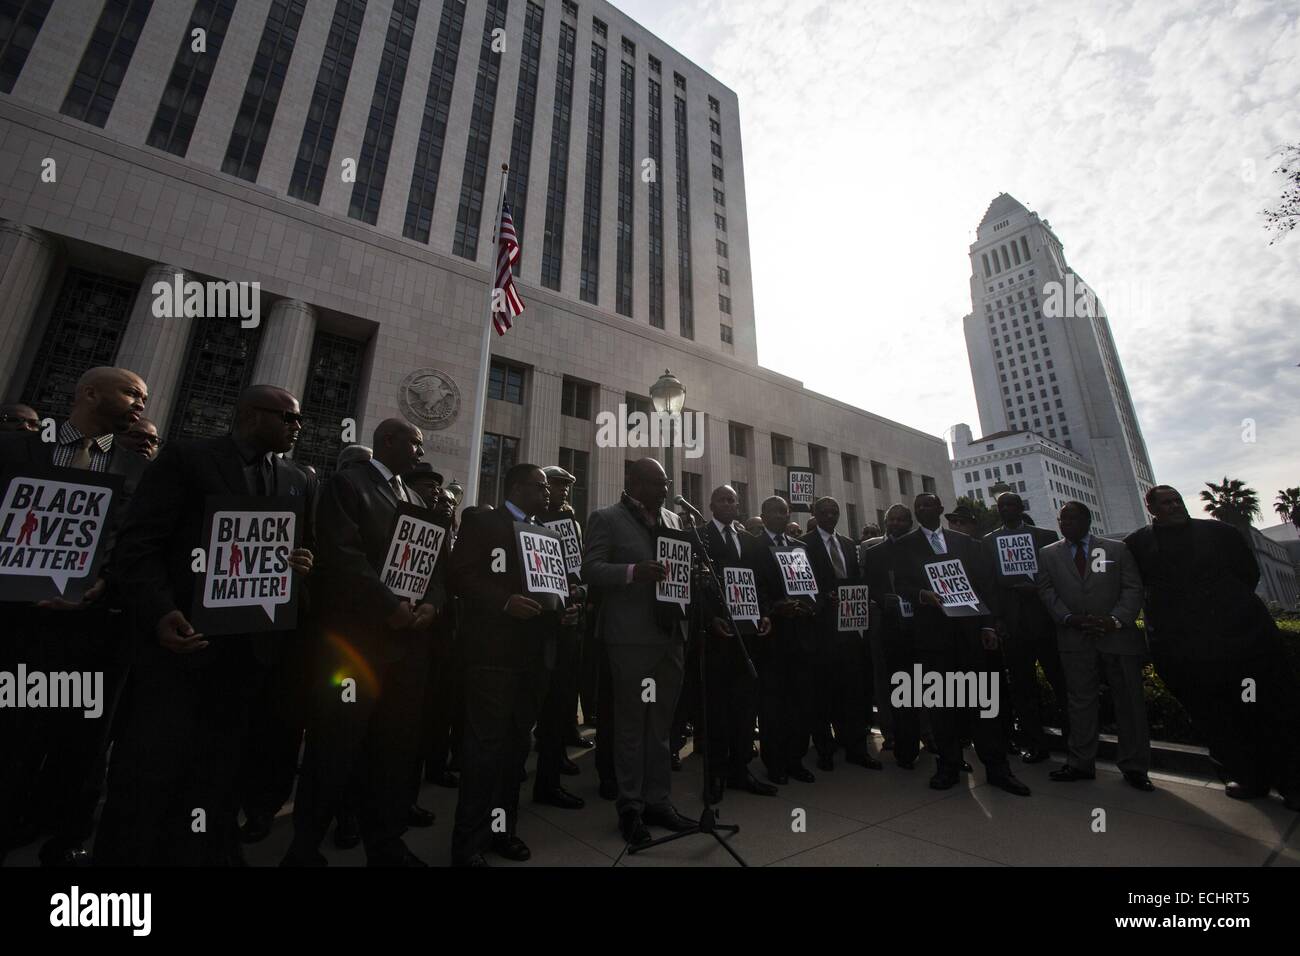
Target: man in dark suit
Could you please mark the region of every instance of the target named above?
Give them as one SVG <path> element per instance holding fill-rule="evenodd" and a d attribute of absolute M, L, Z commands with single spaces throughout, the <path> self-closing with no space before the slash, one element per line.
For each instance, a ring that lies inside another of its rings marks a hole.
<path fill-rule="evenodd" d="M 24 428 L 0 434 L 0 466 L 62 467 L 122 475 L 124 482 L 122 500 L 114 503 L 114 525 L 105 530 L 104 546 L 107 556 L 98 579 L 78 603 L 56 599 L 33 606 L 6 608 L 8 634 L 0 643 L 0 669 L 13 673 L 20 662 L 31 672 L 103 672 L 102 711 L 97 719 L 85 719 L 81 711 L 66 709 L 0 709 L 0 853 L 44 830 L 51 834 L 39 853 L 45 866 L 78 866 L 90 862 L 85 846 L 93 831 L 93 816 L 102 788 L 105 756 L 114 715 L 127 670 L 125 621 L 121 611 L 122 592 L 114 575 L 114 539 L 147 463 L 114 437 L 141 417 L 147 398 L 147 385 L 135 374 L 123 369 L 100 367 L 86 372 L 77 383 L 72 408 L 51 442 L 42 442 L 34 411 L 25 406 L 8 406 Z"/>
<path fill-rule="evenodd" d="M 508 860 L 521 861 L 531 858 L 531 851 L 517 833 L 520 777 L 527 755 L 529 734 L 546 691 L 546 672 L 554 657 L 554 614 L 525 592 L 515 522 L 533 524 L 535 515 L 546 511 L 549 491 L 545 475 L 537 465 L 519 463 L 503 477 L 505 499 L 498 510 L 465 513 L 450 564 L 451 587 L 462 602 L 462 630 L 464 637 L 466 710 L 459 795 L 452 839 L 452 865 L 478 867 L 489 865 L 483 855 L 489 848 Z M 567 609 L 559 618 L 564 624 L 576 622 L 577 608 Z"/>
<path fill-rule="evenodd" d="M 758 711 L 758 684 L 747 668 L 744 651 L 747 647 L 752 655 L 758 641 L 767 637 L 772 625 L 765 612 L 770 601 L 765 581 L 759 582 L 759 566 L 766 553 L 759 541 L 734 528 L 740 505 L 737 494 L 730 485 L 716 487 L 710 498 L 711 520 L 704 524 L 700 533 L 721 585 L 725 586 L 724 568 L 731 566 L 753 570 L 762 613 L 756 637 L 747 639 L 731 631 L 722 608 L 710 599 L 706 612 L 709 644 L 705 652 L 707 712 L 707 750 L 711 773 L 709 797 L 712 804 L 722 800 L 725 788 L 741 789 L 762 796 L 776 796 L 778 789 L 755 778 L 748 768 L 753 752 L 753 733 Z"/>
<path fill-rule="evenodd" d="M 203 521 L 208 495 L 302 496 L 309 515 L 307 475 L 277 455 L 291 449 L 303 424 L 297 400 L 285 390 L 270 386 L 252 386 L 238 398 L 232 435 L 170 444 L 147 469 L 128 512 L 118 545 L 117 563 L 137 639 L 129 715 L 114 748 L 107 798 L 96 848 L 97 865 L 223 865 L 237 862 L 235 782 L 250 706 L 279 650 L 284 634 L 224 635 L 208 640 L 189 623 L 194 584 L 193 549 L 202 546 Z M 300 547 L 290 552 L 289 565 L 300 576 L 312 571 L 310 525 Z M 203 809 L 207 828 L 198 828 L 194 810 Z"/>
<path fill-rule="evenodd" d="M 16 403 L 0 405 L 0 433 L 9 432 L 36 432 L 40 430 L 40 421 L 38 413 L 30 406 L 24 404 Z"/>
<path fill-rule="evenodd" d="M 896 673 L 910 674 L 917 659 L 913 627 L 914 611 L 912 604 L 899 597 L 896 581 L 900 556 L 899 543 L 913 528 L 912 512 L 905 505 L 895 504 L 885 513 L 886 534 L 879 539 L 869 539 L 863 543 L 860 559 L 864 578 L 868 584 L 873 610 L 873 663 L 880 667 L 881 673 L 875 685 L 885 739 L 884 749 L 893 749 L 896 764 L 903 769 L 913 769 L 920 749 L 921 711 L 911 706 L 900 707 L 893 701 L 891 676 Z"/>
<path fill-rule="evenodd" d="M 322 486 L 317 512 L 319 566 L 313 605 L 320 628 L 311 716 L 294 812 L 294 837 L 282 866 L 323 866 L 326 862 L 318 848 L 330 823 L 340 811 L 354 774 L 359 791 L 359 820 L 368 866 L 426 866 L 402 841 L 410 806 L 410 784 L 419 746 L 418 727 L 427 673 L 433 620 L 445 597 L 441 568 L 437 563 L 424 594 L 415 602 L 394 593 L 380 578 L 402 503 L 424 508 L 424 502 L 400 477 L 423 455 L 422 432 L 402 419 L 387 419 L 377 426 L 373 435 L 374 457 L 369 463 L 337 472 Z M 335 685 L 339 674 L 354 681 Z"/>
<path fill-rule="evenodd" d="M 564 625 L 552 621 L 556 646 L 555 663 L 547 678 L 547 691 L 538 716 L 536 732 L 538 756 L 533 793 L 534 801 L 566 809 L 581 809 L 585 804 L 584 800 L 562 787 L 560 775 L 577 775 L 580 769 L 567 755 L 565 747 L 576 740 L 578 746 L 586 746 L 586 741 L 578 737 L 576 722 L 578 685 L 584 623 L 581 610 L 572 624 Z M 569 502 L 569 495 L 576 480 L 566 469 L 553 465 L 542 470 L 548 482 L 549 503 L 546 514 L 538 517 L 543 523 L 561 519 L 572 520 L 577 536 L 580 554 L 583 529 Z M 580 608 L 585 604 L 586 590 L 578 573 L 569 572 L 570 603 Z"/>
<path fill-rule="evenodd" d="M 1012 701 L 1019 725 L 1021 757 L 1025 763 L 1039 763 L 1050 756 L 1049 739 L 1042 724 L 1042 704 L 1036 665 L 1040 664 L 1061 706 L 1063 742 L 1068 739 L 1067 689 L 1057 643 L 1055 623 L 1040 599 L 1037 576 L 1030 573 L 1004 573 L 1004 557 L 1012 561 L 1003 548 L 1009 535 L 1028 535 L 1032 537 L 1035 563 L 1041 559 L 1041 549 L 1059 540 L 1056 532 L 1035 527 L 1025 521 L 1023 500 L 1015 492 L 1004 492 L 995 503 L 1003 524 L 983 538 L 987 559 L 995 576 L 997 591 L 994 596 L 1004 665 L 1009 674 Z"/>
<path fill-rule="evenodd" d="M 621 833 L 629 844 L 638 845 L 650 841 L 647 824 L 682 832 L 697 824 L 681 815 L 672 804 L 670 736 L 673 717 L 683 682 L 684 655 L 682 627 L 658 615 L 654 586 L 667 575 L 666 568 L 656 560 L 655 542 L 660 528 L 679 529 L 678 517 L 663 507 L 670 483 L 660 463 L 648 458 L 634 462 L 628 472 L 627 487 L 620 503 L 595 511 L 588 525 L 582 576 L 588 587 L 601 592 L 600 625 L 609 659 L 616 736 L 613 753 L 619 793 L 617 803 Z"/>
<path fill-rule="evenodd" d="M 985 554 L 976 542 L 957 531 L 940 529 L 944 506 L 935 494 L 923 493 L 915 498 L 913 507 L 919 526 L 898 542 L 899 556 L 896 572 L 898 594 L 913 605 L 916 647 L 924 672 L 942 675 L 959 674 L 972 675 L 992 693 L 997 689 L 999 676 L 986 668 L 984 651 L 996 649 L 998 640 L 991 613 L 960 617 L 946 616 L 940 596 L 933 590 L 924 565 L 959 559 L 976 593 L 987 608 L 993 589 L 992 578 Z M 996 713 L 983 715 L 969 698 L 965 700 L 945 699 L 930 715 L 938 751 L 937 769 L 929 784 L 933 789 L 948 789 L 958 782 L 963 762 L 962 739 L 969 730 L 990 783 L 1016 795 L 1028 796 L 1031 790 L 1013 775 L 1007 761 L 1007 745 L 1003 726 Z"/>
<path fill-rule="evenodd" d="M 866 716 L 871 705 L 863 700 L 867 684 L 863 674 L 863 636 L 860 631 L 840 633 L 838 626 L 838 587 L 862 584 L 856 546 L 850 538 L 834 533 L 841 513 L 835 498 L 823 497 L 814 502 L 813 516 L 817 527 L 801 539 L 807 549 L 818 587 L 817 615 L 814 622 L 816 641 L 804 708 L 813 717 L 812 732 L 820 770 L 831 771 L 834 767 L 833 754 L 838 746 L 844 746 L 847 762 L 871 769 L 881 769 L 882 764 L 870 754 Z"/>
<path fill-rule="evenodd" d="M 771 597 L 772 630 L 767 637 L 756 642 L 755 661 L 759 676 L 759 696 L 760 753 L 769 781 L 785 786 L 791 778 L 807 783 L 815 782 L 815 776 L 803 766 L 802 759 L 807 754 L 810 732 L 810 717 L 805 708 L 806 698 L 801 689 L 807 686 L 809 669 L 816 636 L 813 620 L 815 611 L 810 604 L 789 598 L 786 593 L 781 571 L 772 550 L 782 547 L 805 547 L 799 539 L 786 535 L 790 524 L 788 503 L 780 496 L 771 496 L 761 504 L 762 533 L 759 566 L 763 583 Z"/>
<path fill-rule="evenodd" d="M 1243 531 L 1219 521 L 1191 519 L 1177 490 L 1163 484 L 1148 490 L 1145 503 L 1153 523 L 1130 534 L 1124 541 L 1136 560 L 1145 591 L 1145 626 L 1156 671 L 1187 710 L 1229 780 L 1226 795 L 1240 800 L 1264 797 L 1276 786 L 1289 809 L 1300 811 L 1300 688 L 1284 650 L 1277 626 L 1256 591 L 1261 572 Z"/>

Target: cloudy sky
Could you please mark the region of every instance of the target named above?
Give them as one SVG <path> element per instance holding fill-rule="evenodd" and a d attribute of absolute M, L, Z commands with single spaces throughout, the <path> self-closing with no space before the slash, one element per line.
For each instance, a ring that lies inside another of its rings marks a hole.
<path fill-rule="evenodd" d="M 970 309 L 968 246 L 990 200 L 1005 190 L 1050 221 L 1073 268 L 1101 292 L 1158 478 L 1192 496 L 1208 480 L 1240 476 L 1260 493 L 1269 525 L 1277 489 L 1300 484 L 1300 231 L 1270 247 L 1260 212 L 1281 192 L 1278 147 L 1300 140 L 1300 5 L 1290 0 L 1162 0 L 1073 2 L 793 0 L 615 0 L 615 4 L 735 90 L 740 100 L 760 361 L 815 389 L 937 435 L 963 420 L 980 432 L 960 321 Z M 1253 419 L 1255 442 L 1243 441 L 1245 419 Z"/>

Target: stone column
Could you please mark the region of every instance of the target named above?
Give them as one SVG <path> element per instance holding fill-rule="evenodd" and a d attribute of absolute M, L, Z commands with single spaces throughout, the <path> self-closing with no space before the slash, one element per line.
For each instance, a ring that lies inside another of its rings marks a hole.
<path fill-rule="evenodd" d="M 589 505 L 592 510 L 618 503 L 624 485 L 624 462 L 627 457 L 626 449 L 614 443 L 607 443 L 607 447 L 597 446 L 595 450 L 595 472 L 589 495 Z M 602 386 L 595 410 L 616 412 L 619 404 L 625 401 L 625 394 L 622 390 Z"/>
<path fill-rule="evenodd" d="M 162 282 L 171 287 L 180 273 L 182 285 L 188 278 L 181 268 L 164 263 L 154 263 L 146 272 L 135 300 L 115 361 L 116 365 L 134 372 L 145 381 L 149 394 L 145 415 L 154 421 L 160 434 L 166 434 L 186 356 L 194 319 L 184 314 L 183 301 L 174 303 L 173 315 L 160 317 L 154 315 L 153 306 L 156 299 L 153 289 L 155 283 Z"/>
<path fill-rule="evenodd" d="M 43 293 L 59 254 L 59 245 L 55 238 L 43 232 L 18 223 L 0 220 L 0 399 L 7 397 L 17 399 L 22 383 L 12 382 L 23 348 L 33 329 Z M 39 414 L 49 414 L 52 409 L 38 409 Z"/>
<path fill-rule="evenodd" d="M 534 368 L 531 375 L 531 384 L 527 415 L 526 434 L 521 461 L 529 461 L 541 467 L 558 463 L 558 452 L 560 441 L 562 376 L 557 372 Z"/>
<path fill-rule="evenodd" d="M 275 303 L 265 321 L 251 384 L 267 384 L 286 389 L 303 403 L 311 350 L 316 329 L 316 317 L 314 309 L 308 303 L 291 299 L 281 299 Z"/>

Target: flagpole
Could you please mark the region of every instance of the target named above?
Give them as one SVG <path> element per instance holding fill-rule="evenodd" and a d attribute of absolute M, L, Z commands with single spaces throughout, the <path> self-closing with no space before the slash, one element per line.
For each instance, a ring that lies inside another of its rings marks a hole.
<path fill-rule="evenodd" d="M 478 504 L 482 449 L 482 441 L 490 366 L 490 346 L 493 327 L 492 316 L 492 303 L 495 298 L 497 263 L 499 248 L 499 231 L 501 222 L 505 188 L 509 170 L 508 163 L 503 163 L 501 167 L 501 180 L 493 227 L 493 240 L 489 249 L 489 320 L 483 326 L 479 371 L 470 445 L 470 452 L 464 500 L 465 507 Z"/>

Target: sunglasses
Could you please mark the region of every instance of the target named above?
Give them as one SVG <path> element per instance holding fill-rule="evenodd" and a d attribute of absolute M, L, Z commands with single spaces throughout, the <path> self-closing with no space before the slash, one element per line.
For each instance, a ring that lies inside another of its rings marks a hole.
<path fill-rule="evenodd" d="M 302 426 L 305 422 L 305 417 L 300 413 L 291 411 L 260 406 L 253 406 L 255 410 L 265 412 L 277 416 L 286 424 L 295 424 Z"/>
<path fill-rule="evenodd" d="M 39 426 L 39 421 L 38 419 L 9 415 L 0 415 L 0 422 L 19 422 L 31 426 Z"/>

